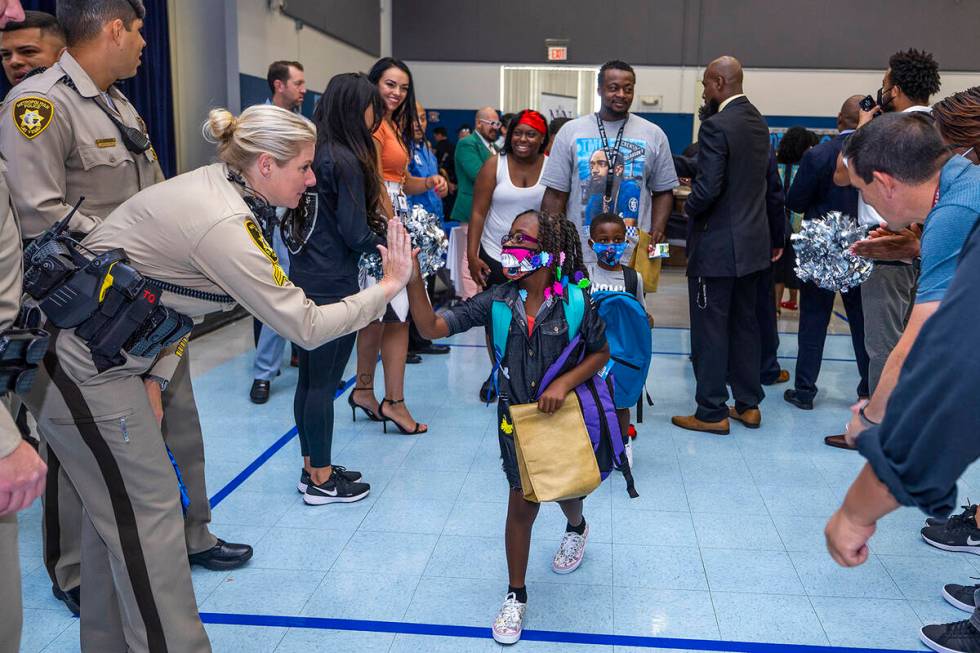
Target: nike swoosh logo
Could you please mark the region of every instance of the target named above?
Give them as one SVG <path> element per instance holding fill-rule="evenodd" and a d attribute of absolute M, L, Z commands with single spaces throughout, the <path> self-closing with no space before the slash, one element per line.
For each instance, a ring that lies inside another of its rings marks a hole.
<path fill-rule="evenodd" d="M 967 545 L 970 546 L 976 546 L 980 545 L 980 540 L 974 540 L 971 535 L 967 540 Z"/>
<path fill-rule="evenodd" d="M 333 490 L 329 490 L 322 488 L 316 488 L 318 491 L 323 493 L 327 495 L 327 496 L 336 497 L 338 493 L 335 487 Z"/>

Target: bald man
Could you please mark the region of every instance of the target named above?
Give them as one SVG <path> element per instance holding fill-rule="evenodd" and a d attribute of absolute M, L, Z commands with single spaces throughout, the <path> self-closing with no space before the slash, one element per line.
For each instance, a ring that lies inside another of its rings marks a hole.
<path fill-rule="evenodd" d="M 687 250 L 692 351 L 697 386 L 695 415 L 673 417 L 673 424 L 684 429 L 727 435 L 731 418 L 752 429 L 761 425 L 759 405 L 764 397 L 761 382 L 761 341 L 756 309 L 757 291 L 773 261 L 782 255 L 785 219 L 770 222 L 766 205 L 770 149 L 769 131 L 765 120 L 742 92 L 743 68 L 736 58 L 727 56 L 715 60 L 704 70 L 702 122 L 699 132 L 698 173 L 685 206 L 688 222 Z M 729 407 L 726 380 L 731 384 L 736 405 Z"/>
<path fill-rule="evenodd" d="M 836 162 L 847 136 L 853 132 L 858 124 L 861 95 L 853 95 L 844 102 L 837 117 L 839 135 L 812 148 L 804 154 L 793 182 L 787 193 L 786 204 L 790 210 L 803 214 L 805 220 L 817 218 L 832 210 L 853 216 L 857 215 L 858 192 L 850 187 L 838 187 L 833 180 Z M 802 282 L 798 353 L 794 388 L 785 391 L 784 399 L 798 408 L 810 410 L 818 390 L 816 382 L 819 374 L 827 331 L 837 293 L 819 287 L 812 282 Z M 860 381 L 856 390 L 857 397 L 867 397 L 869 393 L 868 365 L 869 360 L 864 341 L 864 321 L 861 294 L 861 288 L 857 287 L 841 294 L 849 325 Z M 842 434 L 825 437 L 825 442 L 832 446 L 847 446 Z"/>
<path fill-rule="evenodd" d="M 469 222 L 472 205 L 473 186 L 477 175 L 483 164 L 496 150 L 494 144 L 499 136 L 501 127 L 500 117 L 497 111 L 491 107 L 484 107 L 477 112 L 475 118 L 475 131 L 458 142 L 455 152 L 455 168 L 458 186 L 456 201 L 450 219 L 464 224 Z"/>

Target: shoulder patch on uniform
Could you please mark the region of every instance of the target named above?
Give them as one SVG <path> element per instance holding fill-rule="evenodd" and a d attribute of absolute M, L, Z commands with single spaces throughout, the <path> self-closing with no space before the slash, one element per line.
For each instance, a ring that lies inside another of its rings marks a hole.
<path fill-rule="evenodd" d="M 12 107 L 14 124 L 17 128 L 28 140 L 32 140 L 43 132 L 54 121 L 55 106 L 51 101 L 45 98 L 34 96 L 27 96 L 16 99 Z"/>
<path fill-rule="evenodd" d="M 259 249 L 272 264 L 273 270 L 273 280 L 279 287 L 284 286 L 288 278 L 279 263 L 279 259 L 274 250 L 265 239 L 259 226 L 251 219 L 246 219 L 244 223 L 245 228 L 250 238 Z"/>

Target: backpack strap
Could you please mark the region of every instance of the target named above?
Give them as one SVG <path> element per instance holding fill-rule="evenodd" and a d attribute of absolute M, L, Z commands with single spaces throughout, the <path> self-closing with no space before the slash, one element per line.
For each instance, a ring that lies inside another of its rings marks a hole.
<path fill-rule="evenodd" d="M 623 265 L 624 281 L 626 293 L 634 297 L 637 297 L 638 282 L 638 273 L 634 268 Z"/>
<path fill-rule="evenodd" d="M 570 342 L 578 335 L 584 315 L 585 307 L 585 299 L 584 290 L 572 285 L 568 285 L 567 290 L 568 300 L 565 306 L 565 316 L 568 327 L 568 338 Z"/>
<path fill-rule="evenodd" d="M 492 312 L 491 331 L 496 363 L 498 366 L 504 355 L 512 317 L 512 311 L 506 303 L 497 299 L 492 304 Z"/>

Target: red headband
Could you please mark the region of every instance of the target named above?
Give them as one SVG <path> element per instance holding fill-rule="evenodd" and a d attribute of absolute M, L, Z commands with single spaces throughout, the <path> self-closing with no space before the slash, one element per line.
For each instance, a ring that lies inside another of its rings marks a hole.
<path fill-rule="evenodd" d="M 547 133 L 546 121 L 543 115 L 533 110 L 527 110 L 521 117 L 517 124 L 519 125 L 524 124 L 538 131 L 543 135 Z"/>

